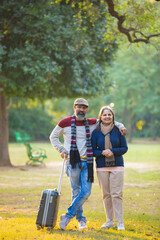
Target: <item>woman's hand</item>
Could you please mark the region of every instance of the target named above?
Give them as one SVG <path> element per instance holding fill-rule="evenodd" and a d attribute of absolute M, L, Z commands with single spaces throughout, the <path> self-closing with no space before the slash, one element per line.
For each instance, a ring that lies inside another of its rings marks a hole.
<path fill-rule="evenodd" d="M 104 150 L 102 151 L 102 155 L 106 157 L 112 157 L 113 156 L 113 152 L 109 149 Z"/>

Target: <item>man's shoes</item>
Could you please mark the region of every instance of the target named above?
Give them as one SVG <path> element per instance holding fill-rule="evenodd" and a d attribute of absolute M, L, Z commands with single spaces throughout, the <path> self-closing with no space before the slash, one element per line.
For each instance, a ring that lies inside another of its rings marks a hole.
<path fill-rule="evenodd" d="M 67 218 L 65 214 L 61 215 L 61 219 L 60 217 L 61 221 L 60 224 L 59 224 L 61 229 L 64 230 L 65 230 L 66 227 L 70 221 L 70 218 Z"/>
<path fill-rule="evenodd" d="M 118 223 L 117 225 L 117 229 L 120 230 L 125 230 L 124 223 Z"/>
<path fill-rule="evenodd" d="M 81 220 L 80 222 L 79 220 L 79 230 L 81 230 L 85 228 L 87 228 L 87 226 L 85 221 Z"/>
<path fill-rule="evenodd" d="M 109 220 L 100 227 L 104 229 L 106 228 L 110 228 L 115 226 L 113 220 Z"/>

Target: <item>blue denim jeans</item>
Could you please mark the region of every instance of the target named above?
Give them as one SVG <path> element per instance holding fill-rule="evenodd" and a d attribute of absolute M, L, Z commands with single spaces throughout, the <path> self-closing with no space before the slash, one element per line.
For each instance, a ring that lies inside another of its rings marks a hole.
<path fill-rule="evenodd" d="M 68 218 L 72 218 L 75 216 L 78 221 L 84 220 L 83 221 L 87 222 L 86 218 L 83 215 L 83 211 L 82 206 L 87 199 L 91 193 L 91 191 L 92 183 L 88 182 L 88 173 L 87 162 L 85 161 L 81 161 L 80 165 L 78 164 L 77 163 L 75 168 L 74 168 L 68 163 L 66 167 L 66 172 L 70 179 L 71 186 L 72 190 L 72 202 L 70 206 L 66 215 Z"/>

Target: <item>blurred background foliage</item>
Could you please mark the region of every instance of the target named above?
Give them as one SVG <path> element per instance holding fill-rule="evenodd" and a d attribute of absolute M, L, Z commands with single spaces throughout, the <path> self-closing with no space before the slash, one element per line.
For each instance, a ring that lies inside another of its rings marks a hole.
<path fill-rule="evenodd" d="M 160 96 L 160 68 L 159 37 L 152 38 L 150 46 L 143 43 L 130 46 L 125 35 L 119 32 L 117 28 L 117 21 L 109 13 L 106 1 L 72 1 L 64 0 L 46 1 L 42 0 L 38 1 L 7 1 L 3 0 L 0 9 L 0 15 L 3 16 L 0 20 L 1 27 L 0 32 L 0 90 L 7 99 L 8 103 L 8 117 L 10 141 L 15 141 L 14 132 L 28 133 L 33 140 L 47 140 L 52 129 L 60 119 L 73 114 L 73 98 L 85 96 L 89 102 L 89 108 L 88 117 L 97 117 L 100 108 L 104 105 L 111 104 L 114 108 L 117 120 L 124 123 L 128 130 L 129 142 L 134 137 L 150 137 L 154 139 L 160 136 L 160 112 L 159 108 Z M 125 28 L 135 27 L 139 30 L 134 37 L 142 37 L 141 32 L 145 35 L 159 32 L 159 3 L 155 1 L 115 0 L 115 9 L 121 14 L 125 14 Z"/>
<path fill-rule="evenodd" d="M 117 120 L 124 123 L 128 130 L 127 138 L 131 142 L 133 137 L 142 138 L 151 138 L 155 140 L 156 138 L 160 137 L 160 110 L 159 106 L 160 98 L 160 70 L 159 66 L 160 62 L 160 55 L 155 48 L 150 46 L 138 48 L 134 46 L 129 48 L 123 48 L 118 51 L 113 62 L 112 66 L 107 69 L 109 73 L 109 77 L 111 84 L 107 91 L 100 94 L 95 94 L 94 96 L 87 98 L 89 102 L 89 110 L 86 117 L 98 117 L 98 112 L 103 105 L 111 105 L 115 111 L 116 119 Z M 17 131 L 29 133 L 33 140 L 48 140 L 49 135 L 53 128 L 58 122 L 62 118 L 69 116 L 73 114 L 73 104 L 74 98 L 58 97 L 60 98 L 54 98 L 41 102 L 37 100 L 33 100 L 29 99 L 27 100 L 13 98 L 11 106 L 8 112 L 8 116 L 10 135 L 10 141 L 14 141 L 14 132 Z M 81 95 L 77 95 L 77 97 L 81 97 Z"/>

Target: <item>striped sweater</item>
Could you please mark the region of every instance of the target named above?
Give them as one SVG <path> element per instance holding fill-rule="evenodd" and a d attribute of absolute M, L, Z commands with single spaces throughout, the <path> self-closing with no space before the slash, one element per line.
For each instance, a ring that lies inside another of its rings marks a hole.
<path fill-rule="evenodd" d="M 52 145 L 60 152 L 64 151 L 65 149 L 68 153 L 68 157 L 69 156 L 71 141 L 71 118 L 73 117 L 67 117 L 59 122 L 58 124 L 53 130 L 50 136 L 50 140 Z M 86 132 L 85 128 L 84 121 L 76 120 L 76 139 L 77 147 L 79 151 L 81 157 L 85 157 L 87 156 L 86 153 L 87 148 L 86 147 Z M 97 119 L 96 119 L 90 118 L 92 119 L 88 119 L 88 121 L 90 129 L 90 135 L 96 127 L 97 121 Z M 62 144 L 59 139 L 59 136 L 62 135 L 63 133 L 64 141 L 64 147 Z"/>

